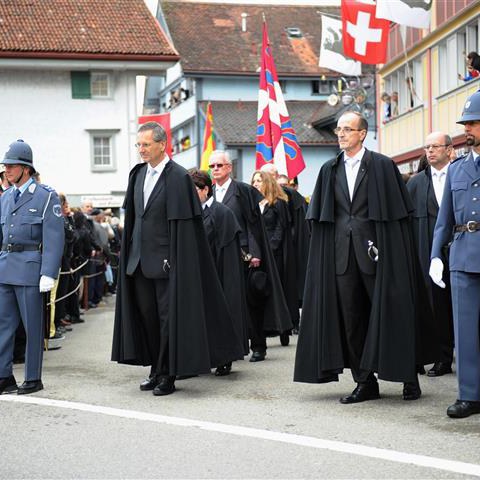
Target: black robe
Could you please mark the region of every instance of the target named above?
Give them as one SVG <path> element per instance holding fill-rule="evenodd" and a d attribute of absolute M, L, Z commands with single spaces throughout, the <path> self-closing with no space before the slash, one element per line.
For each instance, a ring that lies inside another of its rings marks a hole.
<path fill-rule="evenodd" d="M 380 154 L 366 150 L 368 176 L 368 197 L 369 219 L 375 223 L 377 243 L 379 257 L 368 330 L 361 365 L 362 369 L 377 372 L 379 379 L 402 382 L 415 380 L 416 365 L 434 362 L 440 354 L 437 343 L 428 343 L 429 331 L 433 326 L 433 318 L 429 303 L 426 299 L 425 287 L 414 245 L 411 224 L 412 203 L 401 176 L 392 160 Z M 336 289 L 334 248 L 335 236 L 335 214 L 334 181 L 338 158 L 328 162 L 321 168 L 306 218 L 311 221 L 312 231 L 300 331 L 296 354 L 294 381 L 317 383 L 338 381 L 338 376 L 348 365 L 347 356 L 344 350 L 342 329 Z"/>
<path fill-rule="evenodd" d="M 282 187 L 289 199 L 288 203 L 290 212 L 293 240 L 293 244 L 295 252 L 296 286 L 299 305 L 302 306 L 305 281 L 307 264 L 310 238 L 310 230 L 309 225 L 305 218 L 308 206 L 307 202 L 303 196 L 295 190 L 287 187 Z"/>
<path fill-rule="evenodd" d="M 204 209 L 203 219 L 208 241 L 220 282 L 221 282 L 239 342 L 243 345 L 245 355 L 249 353 L 248 342 L 248 320 L 243 268 L 239 238 L 241 229 L 233 212 L 226 206 L 219 202 L 215 201 Z"/>
<path fill-rule="evenodd" d="M 269 294 L 263 302 L 263 327 L 265 331 L 278 333 L 286 331 L 292 328 L 293 326 L 288 307 L 283 292 L 281 283 L 270 246 L 266 234 L 263 219 L 259 207 L 259 203 L 263 198 L 262 194 L 255 188 L 243 182 L 232 180 L 231 188 L 235 197 L 235 203 L 241 212 L 242 216 L 248 224 L 257 244 L 260 248 L 261 264 L 259 268 L 267 274 L 269 286 Z M 247 303 L 250 296 L 249 287 L 247 282 Z M 253 315 L 253 308 L 248 314 Z"/>
<path fill-rule="evenodd" d="M 275 204 L 271 205 L 267 204 L 264 209 L 263 215 L 268 241 L 271 248 L 276 265 L 285 298 L 290 314 L 291 321 L 294 326 L 299 324 L 299 312 L 297 283 L 295 250 L 293 245 L 292 226 L 292 221 L 287 202 L 278 199 Z"/>
<path fill-rule="evenodd" d="M 211 368 L 243 357 L 243 346 L 238 342 L 220 282 L 218 278 L 208 244 L 203 223 L 201 206 L 193 183 L 187 171 L 171 160 L 171 166 L 165 168 L 170 255 L 169 290 L 169 376 L 209 373 Z M 142 163 L 131 170 L 124 206 L 125 218 L 119 269 L 112 352 L 112 360 L 121 363 L 147 366 L 151 364 L 146 341 L 134 292 L 134 278 L 126 275 L 129 244 L 132 234 L 135 217 L 133 195 L 136 175 Z"/>

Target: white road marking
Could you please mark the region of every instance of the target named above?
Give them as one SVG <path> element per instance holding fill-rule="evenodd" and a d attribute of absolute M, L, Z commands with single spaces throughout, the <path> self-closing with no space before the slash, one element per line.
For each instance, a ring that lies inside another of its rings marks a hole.
<path fill-rule="evenodd" d="M 148 413 L 144 412 L 81 403 L 28 396 L 6 395 L 0 395 L 0 401 L 29 404 L 67 409 L 158 423 L 186 427 L 195 427 L 203 430 L 272 441 L 343 453 L 424 467 L 480 477 L 480 465 L 451 460 L 384 449 L 337 441 L 326 440 L 308 436 L 224 424 Z"/>

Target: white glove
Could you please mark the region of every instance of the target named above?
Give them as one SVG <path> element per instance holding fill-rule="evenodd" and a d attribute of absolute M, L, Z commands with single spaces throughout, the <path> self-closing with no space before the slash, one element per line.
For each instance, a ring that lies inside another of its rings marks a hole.
<path fill-rule="evenodd" d="M 443 263 L 441 259 L 436 257 L 431 260 L 429 271 L 429 274 L 433 282 L 441 288 L 445 288 L 445 284 L 442 279 L 443 271 L 444 267 Z"/>
<path fill-rule="evenodd" d="M 41 292 L 46 292 L 51 291 L 54 286 L 55 279 L 54 281 L 54 279 L 44 275 L 42 275 L 40 279 L 39 286 L 40 293 Z"/>

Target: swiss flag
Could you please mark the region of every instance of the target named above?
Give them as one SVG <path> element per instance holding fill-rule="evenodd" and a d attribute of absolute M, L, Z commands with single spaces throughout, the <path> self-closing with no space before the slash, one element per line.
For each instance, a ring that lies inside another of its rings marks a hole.
<path fill-rule="evenodd" d="M 352 58 L 368 64 L 374 64 L 385 63 L 386 59 L 389 28 L 390 21 L 376 18 L 375 14 L 376 8 L 376 4 L 353 0 L 342 0 L 341 5 L 342 24 L 343 34 L 343 47 L 345 55 Z"/>

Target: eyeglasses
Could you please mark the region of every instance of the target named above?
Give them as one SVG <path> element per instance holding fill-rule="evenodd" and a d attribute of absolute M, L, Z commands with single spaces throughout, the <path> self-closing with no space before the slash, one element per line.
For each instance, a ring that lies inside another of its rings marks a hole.
<path fill-rule="evenodd" d="M 348 127 L 337 127 L 332 131 L 337 135 L 338 135 L 343 132 L 343 133 L 348 134 L 352 132 L 353 131 L 361 131 L 365 129 L 356 129 Z"/>
<path fill-rule="evenodd" d="M 424 150 L 428 151 L 430 148 L 434 150 L 437 150 L 442 147 L 447 147 L 451 145 L 449 144 L 432 144 L 430 145 L 426 145 L 422 148 L 424 148 Z"/>
<path fill-rule="evenodd" d="M 136 143 L 134 146 L 138 149 L 143 148 L 147 149 L 148 148 L 153 144 L 149 143 Z"/>
<path fill-rule="evenodd" d="M 221 163 L 213 163 L 215 164 L 210 164 L 209 167 L 210 169 L 221 168 L 225 165 L 227 164 Z"/>

